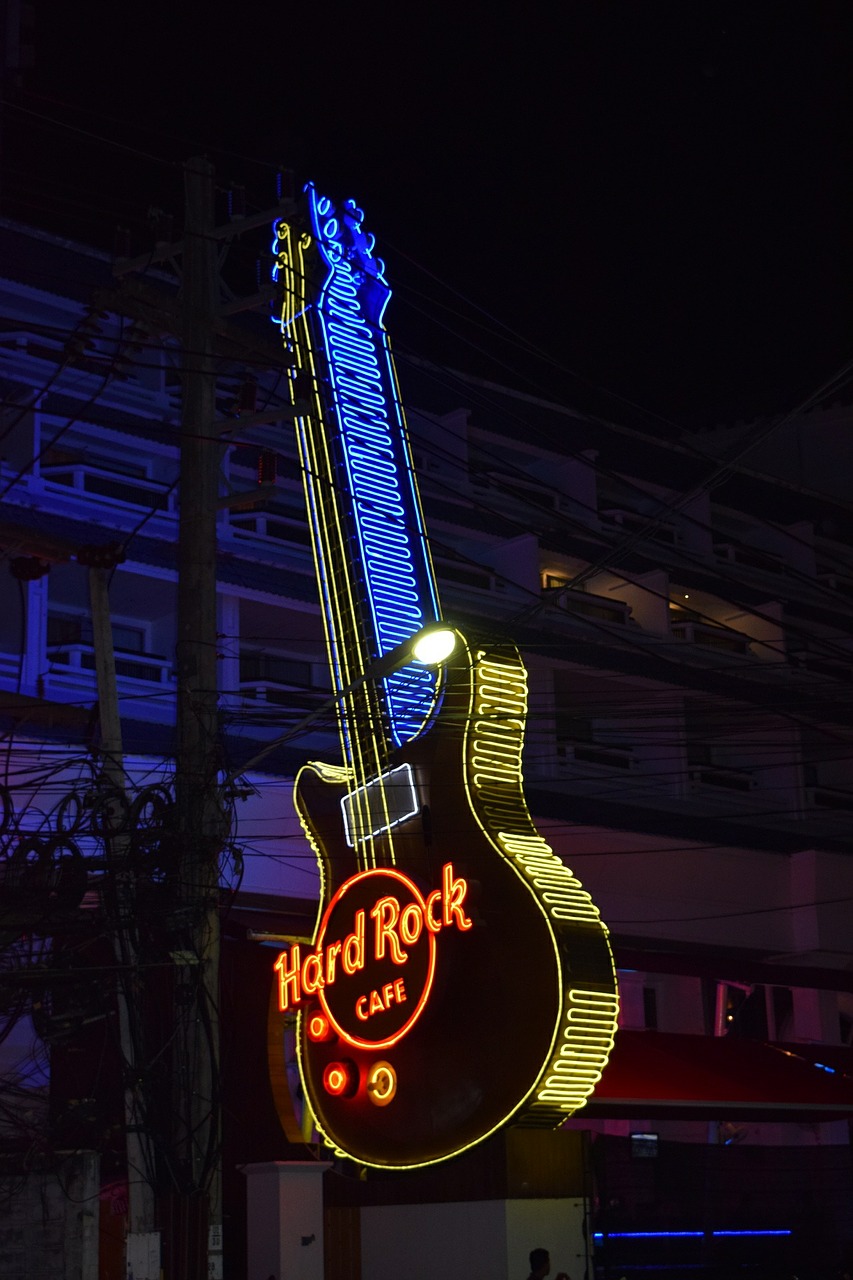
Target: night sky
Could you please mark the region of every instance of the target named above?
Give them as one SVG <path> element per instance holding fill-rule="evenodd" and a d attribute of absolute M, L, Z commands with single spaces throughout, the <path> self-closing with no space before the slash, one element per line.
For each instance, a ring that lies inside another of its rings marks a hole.
<path fill-rule="evenodd" d="M 146 214 L 152 204 L 180 212 L 180 160 L 203 151 L 214 161 L 220 182 L 243 181 L 251 209 L 271 204 L 274 166 L 284 164 L 334 195 L 356 197 L 388 263 L 395 299 L 388 321 L 398 347 L 656 432 L 781 412 L 803 401 L 849 359 L 851 256 L 849 196 L 853 7 L 847 2 L 599 0 L 505 6 L 459 2 L 388 6 L 247 3 L 222 8 L 155 0 L 137 8 L 91 0 L 63 5 L 36 1 L 35 65 L 3 115 L 2 212 L 111 248 L 115 224 L 131 225 L 140 251 L 151 243 Z"/>

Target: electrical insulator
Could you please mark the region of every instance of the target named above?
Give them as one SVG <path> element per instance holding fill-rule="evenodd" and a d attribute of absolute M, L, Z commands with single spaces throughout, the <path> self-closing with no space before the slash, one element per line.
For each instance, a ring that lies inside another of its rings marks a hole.
<path fill-rule="evenodd" d="M 84 355 L 86 347 L 86 339 L 83 334 L 75 333 L 66 340 L 63 348 L 66 358 L 70 360 L 78 359 Z"/>
<path fill-rule="evenodd" d="M 49 573 L 50 565 L 37 557 L 29 556 L 21 556 L 10 559 L 9 568 L 13 577 L 21 581 L 32 581 L 37 580 Z"/>
<path fill-rule="evenodd" d="M 173 238 L 173 215 L 158 207 L 150 207 L 148 214 L 148 219 L 153 228 L 156 246 L 164 246 L 170 244 Z"/>
<path fill-rule="evenodd" d="M 119 543 L 114 542 L 105 544 L 87 544 L 78 548 L 76 555 L 77 563 L 87 567 L 102 568 L 112 568 L 125 561 L 126 557 L 123 547 Z"/>
<path fill-rule="evenodd" d="M 258 457 L 258 484 L 274 484 L 277 479 L 277 468 L 278 458 L 276 453 L 271 450 L 261 450 Z"/>
<path fill-rule="evenodd" d="M 229 220 L 238 220 L 244 218 L 246 213 L 246 206 L 245 187 L 240 184 L 235 184 L 230 187 L 227 193 L 227 208 Z"/>
<path fill-rule="evenodd" d="M 131 233 L 129 228 L 125 227 L 116 227 L 114 235 L 114 255 L 117 259 L 130 257 L 131 253 Z"/>
<path fill-rule="evenodd" d="M 236 406 L 237 415 L 242 417 L 252 415 L 256 412 L 257 402 L 257 382 L 252 378 L 246 378 L 241 385 Z"/>

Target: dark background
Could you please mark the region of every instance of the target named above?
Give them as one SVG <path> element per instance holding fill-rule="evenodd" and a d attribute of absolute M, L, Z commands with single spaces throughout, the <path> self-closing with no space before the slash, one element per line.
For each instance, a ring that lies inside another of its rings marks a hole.
<path fill-rule="evenodd" d="M 7 82 L 3 121 L 0 211 L 111 248 L 116 224 L 131 226 L 138 251 L 151 245 L 150 206 L 181 213 L 180 161 L 202 152 L 215 162 L 219 181 L 245 183 L 250 209 L 272 204 L 275 166 L 285 164 L 335 197 L 355 196 L 377 236 L 396 295 L 388 321 L 398 347 L 658 432 L 789 410 L 820 387 L 849 358 L 851 69 L 853 5 L 829 1 L 567 0 L 562 4 L 401 3 L 393 6 L 246 3 L 221 7 L 154 0 L 140 6 L 83 0 L 71 5 L 35 0 L 34 68 Z M 532 343 L 548 354 L 544 361 L 524 348 Z"/>

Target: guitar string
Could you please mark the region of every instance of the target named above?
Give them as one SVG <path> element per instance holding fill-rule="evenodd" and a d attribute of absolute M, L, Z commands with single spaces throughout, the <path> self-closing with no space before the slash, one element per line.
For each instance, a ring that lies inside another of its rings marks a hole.
<path fill-rule="evenodd" d="M 314 400 L 317 411 L 317 427 L 311 433 L 313 457 L 309 461 L 316 474 L 324 475 L 328 486 L 328 501 L 323 504 L 319 548 L 321 560 L 325 559 L 325 579 L 329 586 L 327 627 L 331 633 L 331 644 L 342 667 L 332 675 L 343 682 L 342 692 L 364 677 L 368 663 L 365 629 L 358 624 L 361 615 L 352 578 L 341 501 L 346 494 L 336 482 L 336 474 L 316 370 L 312 368 Z M 386 828 L 391 820 L 382 776 L 384 761 L 376 724 L 377 701 L 366 682 L 344 696 L 338 722 L 345 759 L 357 785 L 349 791 L 354 851 L 360 869 L 378 865 L 377 841 L 370 818 L 371 807 L 368 786 L 371 776 L 376 777 Z M 310 353 L 312 349 L 308 313 L 304 298 L 299 298 L 302 328 Z M 307 281 L 304 259 L 307 242 L 300 240 L 300 279 Z M 393 837 L 386 831 L 391 864 L 395 863 Z M 305 474 L 305 485 L 312 484 L 310 472 Z M 317 449 L 322 453 L 322 465 L 318 466 Z M 331 532 L 332 519 L 336 538 Z"/>
<path fill-rule="evenodd" d="M 378 787 L 387 818 L 387 802 L 382 781 L 383 754 L 376 724 L 377 699 L 371 686 L 365 678 L 370 659 L 362 602 L 349 566 L 358 559 L 351 554 L 344 501 L 355 502 L 355 494 L 348 492 L 346 485 L 335 483 L 338 471 L 332 444 L 332 434 L 326 425 L 319 385 L 315 390 L 315 399 L 320 411 L 318 425 L 320 442 L 330 483 L 338 549 L 338 554 L 334 583 L 344 583 L 346 598 L 336 597 L 337 620 L 341 638 L 341 646 L 347 653 L 346 686 L 357 685 L 345 698 L 349 709 L 349 730 L 356 763 L 356 788 L 350 795 L 350 803 L 357 815 L 353 834 L 356 857 L 360 864 L 365 861 L 374 868 L 379 864 L 379 844 L 371 817 L 370 786 Z M 333 380 L 333 371 L 327 357 L 329 377 Z M 332 419 L 338 416 L 333 409 Z M 393 841 L 391 859 L 393 863 Z"/>
<path fill-rule="evenodd" d="M 362 751 L 362 739 L 357 736 L 359 786 L 353 799 L 359 811 L 361 829 L 371 850 L 371 862 L 375 867 L 379 863 L 378 847 L 381 842 L 385 850 L 383 862 L 396 864 L 395 841 L 385 768 L 388 762 L 389 744 L 382 708 L 383 694 L 367 680 L 349 700 L 351 711 L 360 712 L 366 725 L 369 744 L 367 752 Z M 381 340 L 402 442 L 403 453 L 416 512 L 422 516 L 416 479 L 406 432 L 405 417 L 387 332 L 381 327 L 376 336 Z M 353 647 L 359 679 L 363 679 L 368 670 L 367 629 L 356 620 L 362 615 L 354 609 L 352 583 L 345 578 L 350 599 L 348 608 L 341 609 L 338 600 L 338 620 L 347 643 Z M 435 578 L 427 541 L 422 533 L 419 548 L 423 552 L 434 617 L 440 616 Z M 345 514 L 336 501 L 335 510 L 340 546 L 345 549 L 343 531 Z M 321 429 L 330 477 L 336 473 L 329 454 L 329 434 Z M 378 797 L 378 815 L 385 821 L 373 822 L 371 796 Z M 372 756 L 373 770 L 368 770 L 364 763 L 364 755 Z M 326 355 L 330 377 L 334 382 L 334 370 Z M 306 278 L 303 253 L 301 260 L 303 283 Z M 316 402 L 320 405 L 319 388 L 315 388 Z M 340 490 L 333 485 L 333 493 L 340 497 Z M 386 685 L 385 702 L 391 700 Z M 344 554 L 342 560 L 346 566 L 350 559 Z M 308 240 L 302 239 L 300 245 L 307 248 Z M 358 501 L 354 493 L 349 495 L 352 501 Z M 374 780 L 367 786 L 371 772 Z M 348 674 L 352 676 L 352 667 L 348 665 Z M 333 277 L 327 276 L 326 286 Z"/>
<path fill-rule="evenodd" d="M 368 772 L 363 753 L 362 712 L 354 692 L 346 692 L 360 674 L 361 654 L 346 620 L 355 616 L 352 576 L 346 572 L 347 549 L 339 511 L 340 496 L 323 419 L 320 389 L 315 376 L 313 389 L 316 412 L 309 416 L 309 436 L 311 452 L 304 478 L 305 485 L 312 486 L 314 476 L 325 491 L 320 498 L 316 550 L 329 592 L 324 615 L 331 650 L 336 656 L 332 674 L 338 685 L 338 723 L 343 755 L 349 773 L 354 852 L 360 869 L 365 870 L 374 860 L 372 843 L 361 841 L 360 836 L 367 830 L 366 795 L 363 789 Z M 310 330 L 305 336 L 310 343 Z"/>
<path fill-rule="evenodd" d="M 305 295 L 308 277 L 305 268 L 304 255 L 307 245 L 301 236 L 298 241 L 299 273 L 293 271 L 293 237 L 290 227 L 284 224 L 286 248 L 278 260 L 286 268 L 285 295 L 292 308 L 286 327 L 296 320 L 301 340 L 294 343 L 298 370 L 310 376 L 315 410 L 299 420 L 297 433 L 306 503 L 313 535 L 312 548 L 321 595 L 332 677 L 341 696 L 335 704 L 343 759 L 350 779 L 363 773 L 358 750 L 359 745 L 357 709 L 344 692 L 352 681 L 351 655 L 346 644 L 340 592 L 336 582 L 336 567 L 345 562 L 345 552 L 338 519 L 339 496 L 324 434 L 320 386 L 313 367 L 311 339 Z M 358 862 L 360 857 L 356 830 L 361 823 L 360 798 L 356 803 L 354 851 Z M 331 520 L 338 525 L 338 547 L 333 544 Z M 295 273 L 299 282 L 298 289 L 294 283 Z"/>
<path fill-rule="evenodd" d="M 350 760 L 358 783 L 350 798 L 351 811 L 356 811 L 354 824 L 370 852 L 368 860 L 375 867 L 380 859 L 377 850 L 380 836 L 384 835 L 385 854 L 383 861 L 396 864 L 395 841 L 388 787 L 383 769 L 388 760 L 388 743 L 381 706 L 383 695 L 369 687 L 348 698 Z M 360 678 L 365 674 L 369 656 L 365 651 L 366 629 L 357 627 L 351 580 L 345 578 L 349 602 L 343 608 L 335 591 L 340 574 L 326 572 L 325 581 L 332 584 L 326 606 L 334 608 L 328 619 L 332 648 L 341 660 L 345 650 L 354 649 L 354 664 L 350 655 L 341 677 L 346 688 L 353 677 L 355 667 Z M 396 372 L 387 332 L 382 328 L 380 332 L 397 415 L 408 479 L 416 514 L 423 518 Z M 329 439 L 322 426 L 322 403 L 315 377 L 314 394 L 319 413 L 321 441 L 334 511 L 342 564 L 349 564 L 342 527 L 341 492 L 335 481 L 336 469 L 329 453 Z M 294 318 L 299 318 L 311 353 L 310 330 L 305 302 L 308 276 L 305 260 L 305 250 L 311 242 L 305 237 L 300 237 L 299 290 L 290 288 L 300 304 Z M 418 542 L 424 560 L 433 616 L 440 617 L 435 574 L 427 541 L 422 532 Z M 370 747 L 364 752 L 362 735 L 352 736 L 352 726 L 364 723 Z M 333 548 L 328 538 L 325 543 L 326 564 L 334 565 Z M 371 798 L 378 799 L 376 814 L 385 821 L 373 822 Z M 373 757 L 374 769 L 369 769 L 365 763 L 365 755 Z M 343 741 L 348 737 L 345 725 L 341 725 Z M 438 700 L 439 684 L 437 679 L 434 702 Z M 287 228 L 286 238 L 290 239 L 293 233 Z M 318 577 L 323 570 L 318 563 Z"/>

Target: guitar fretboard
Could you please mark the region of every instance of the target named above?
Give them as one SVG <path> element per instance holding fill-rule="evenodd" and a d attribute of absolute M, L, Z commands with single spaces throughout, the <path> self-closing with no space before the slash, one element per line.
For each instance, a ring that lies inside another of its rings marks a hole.
<path fill-rule="evenodd" d="M 282 334 L 295 355 L 297 372 L 311 379 L 310 410 L 297 423 L 307 502 L 334 682 L 341 694 L 373 664 L 440 616 L 437 595 L 393 360 L 383 320 L 391 293 L 371 237 L 362 230 L 362 214 L 351 200 L 339 208 L 309 185 L 307 189 L 310 232 L 299 236 L 285 223 L 276 228 L 276 276 L 284 282 Z M 398 747 L 419 733 L 436 705 L 437 673 L 415 662 L 386 678 L 376 685 L 345 698 L 341 726 L 345 758 L 356 764 L 366 736 Z M 376 765 L 357 769 L 366 778 Z"/>

